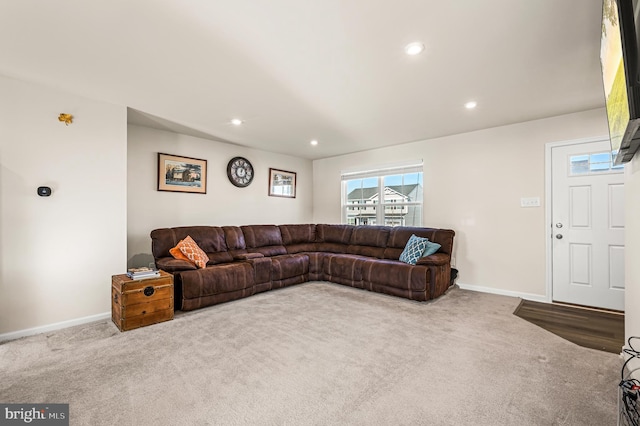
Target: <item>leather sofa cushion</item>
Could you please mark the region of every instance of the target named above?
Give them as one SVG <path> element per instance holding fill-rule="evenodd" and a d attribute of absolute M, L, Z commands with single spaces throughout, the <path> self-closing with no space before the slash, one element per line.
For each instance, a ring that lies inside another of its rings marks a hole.
<path fill-rule="evenodd" d="M 426 286 L 429 281 L 428 268 L 425 266 L 416 266 L 393 260 L 382 259 L 374 260 L 365 260 L 362 270 L 363 280 L 367 282 L 381 284 L 391 287 L 414 291 L 426 291 Z"/>
<path fill-rule="evenodd" d="M 385 248 L 387 245 L 387 241 L 390 233 L 391 227 L 381 226 L 358 226 L 353 229 L 349 243 L 351 245 L 367 246 Z"/>
<path fill-rule="evenodd" d="M 303 275 L 309 273 L 309 257 L 305 255 L 294 254 L 292 255 L 285 255 L 272 257 L 271 279 L 275 281 Z"/>
<path fill-rule="evenodd" d="M 271 258 L 267 257 L 258 257 L 254 258 L 250 258 L 244 261 L 253 266 L 255 283 L 257 285 L 271 282 L 271 277 L 272 263 Z"/>
<path fill-rule="evenodd" d="M 388 241 L 387 247 L 404 249 L 405 246 L 412 234 L 416 235 L 417 237 L 426 238 L 432 241 L 434 234 L 435 229 L 428 228 L 406 227 L 395 227 L 391 229 Z"/>
<path fill-rule="evenodd" d="M 246 244 L 245 240 L 244 235 L 241 228 L 236 226 L 223 226 L 222 228 L 224 232 L 225 237 L 227 246 L 230 251 L 241 251 L 246 249 Z"/>
<path fill-rule="evenodd" d="M 212 265 L 216 265 L 222 263 L 228 263 L 233 261 L 233 256 L 228 252 L 209 252 L 207 253 L 206 253 L 209 259 L 208 263 L 207 261 L 207 266 Z"/>
<path fill-rule="evenodd" d="M 260 253 L 266 256 L 273 256 L 282 255 L 287 253 L 286 248 L 283 246 L 281 233 L 279 228 L 274 225 L 253 225 L 249 226 L 242 226 L 240 227 L 244 235 L 247 251 L 251 253 Z"/>
<path fill-rule="evenodd" d="M 253 225 L 249 226 L 241 226 L 247 248 L 254 248 L 270 246 L 282 246 L 283 244 L 281 233 L 278 227 L 274 225 Z"/>
<path fill-rule="evenodd" d="M 359 226 L 354 228 L 351 235 L 350 242 L 346 252 L 350 254 L 354 254 L 378 258 L 384 258 L 384 252 L 391 227 L 381 226 Z"/>
<path fill-rule="evenodd" d="M 317 251 L 321 252 L 336 253 L 347 253 L 347 247 L 349 247 L 345 244 L 333 243 L 327 243 L 323 242 L 321 243 L 317 243 L 316 246 Z"/>
<path fill-rule="evenodd" d="M 317 251 L 317 244 L 313 243 L 300 243 L 298 244 L 293 244 L 287 245 L 285 246 L 287 253 L 292 254 L 303 252 L 313 252 Z"/>
<path fill-rule="evenodd" d="M 173 257 L 164 257 L 156 259 L 156 267 L 170 273 L 187 270 L 195 270 L 197 269 L 196 265 L 188 261 L 180 260 Z"/>
<path fill-rule="evenodd" d="M 452 254 L 453 246 L 453 241 L 455 233 L 453 230 L 447 229 L 438 229 L 433 231 L 433 237 L 429 240 L 436 243 L 442 245 L 438 252 L 443 253 L 450 255 Z"/>
<path fill-rule="evenodd" d="M 318 280 L 322 273 L 323 262 L 325 257 L 331 255 L 330 253 L 315 251 L 317 252 L 310 252 L 305 254 L 309 259 L 309 273 L 314 275 L 315 279 L 312 280 Z"/>
<path fill-rule="evenodd" d="M 384 256 L 385 249 L 381 247 L 375 247 L 363 245 L 349 245 L 346 252 L 350 254 L 354 254 L 376 258 L 383 258 Z"/>
<path fill-rule="evenodd" d="M 180 227 L 156 229 L 151 232 L 153 254 L 155 258 L 159 258 L 171 256 L 169 250 L 174 247 L 182 240 L 189 235 L 205 253 L 214 252 L 226 252 L 228 248 L 225 241 L 225 235 L 221 227 L 199 226 L 192 227 Z"/>
<path fill-rule="evenodd" d="M 182 240 L 189 236 L 197 243 L 198 247 L 205 252 L 226 252 L 227 250 L 223 229 L 219 227 L 199 226 L 194 227 L 183 227 L 171 228 L 175 231 L 176 245 L 181 240 Z"/>
<path fill-rule="evenodd" d="M 254 283 L 254 271 L 250 264 L 246 262 L 238 262 L 230 264 L 222 264 L 212 268 L 207 268 L 194 271 L 186 271 L 180 273 L 181 277 L 183 297 L 186 299 L 203 297 L 216 294 L 225 293 L 252 287 Z"/>
<path fill-rule="evenodd" d="M 300 225 L 280 225 L 279 227 L 282 238 L 282 243 L 286 246 L 297 244 L 303 244 L 314 243 L 316 240 L 316 224 L 302 224 Z"/>
<path fill-rule="evenodd" d="M 242 253 L 244 254 L 239 254 L 233 257 L 233 260 L 248 260 L 252 259 L 263 258 L 264 256 L 263 254 L 259 253 Z"/>
<path fill-rule="evenodd" d="M 251 248 L 247 250 L 250 253 L 259 253 L 265 256 L 269 257 L 273 256 L 284 255 L 288 253 L 285 247 L 281 245 L 277 245 L 275 246 L 266 246 L 254 248 Z"/>
<path fill-rule="evenodd" d="M 155 259 L 158 259 L 168 257 L 172 257 L 169 250 L 176 246 L 178 241 L 174 242 L 175 238 L 173 230 L 169 228 L 160 228 L 152 230 L 150 234 L 152 241 L 152 253 Z"/>
<path fill-rule="evenodd" d="M 319 242 L 343 244 L 344 245 L 348 245 L 350 241 L 351 234 L 354 228 L 353 226 L 347 225 L 336 225 L 318 224 L 316 228 L 317 241 Z"/>
<path fill-rule="evenodd" d="M 445 229 L 439 229 L 412 227 L 395 227 L 391 229 L 386 249 L 383 257 L 387 259 L 398 259 L 411 235 L 414 234 L 419 237 L 426 238 L 430 241 L 442 245 L 437 253 L 451 254 L 453 246 L 454 231 Z"/>
<path fill-rule="evenodd" d="M 444 253 L 435 253 L 435 254 L 419 259 L 417 263 L 418 265 L 433 266 L 440 266 L 448 264 L 451 261 L 450 256 Z"/>
<path fill-rule="evenodd" d="M 344 254 L 328 254 L 324 256 L 322 268 L 323 272 L 329 281 L 333 281 L 336 277 L 342 278 L 356 282 L 361 282 L 363 278 L 362 271 L 362 266 L 368 258 L 363 256 Z"/>

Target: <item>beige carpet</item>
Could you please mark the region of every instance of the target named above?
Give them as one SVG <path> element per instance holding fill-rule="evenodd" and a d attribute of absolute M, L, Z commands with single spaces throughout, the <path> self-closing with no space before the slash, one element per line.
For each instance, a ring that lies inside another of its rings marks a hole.
<path fill-rule="evenodd" d="M 433 303 L 420 303 L 327 283 L 308 283 L 181 315 L 172 321 L 122 333 L 109 320 L 0 344 L 0 403 L 70 403 L 71 425 L 545 425 L 615 425 L 618 374 L 621 363 L 619 356 L 577 346 L 513 315 L 519 299 L 453 289 Z"/>

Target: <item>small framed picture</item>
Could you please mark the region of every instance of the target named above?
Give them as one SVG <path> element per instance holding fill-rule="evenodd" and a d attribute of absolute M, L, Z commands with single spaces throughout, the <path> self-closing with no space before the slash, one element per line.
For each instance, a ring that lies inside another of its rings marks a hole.
<path fill-rule="evenodd" d="M 269 171 L 269 196 L 292 198 L 296 198 L 296 174 L 297 173 L 270 168 Z"/>
<path fill-rule="evenodd" d="M 207 170 L 207 160 L 198 159 L 167 154 L 162 153 L 158 153 L 158 191 L 185 192 L 206 194 Z"/>

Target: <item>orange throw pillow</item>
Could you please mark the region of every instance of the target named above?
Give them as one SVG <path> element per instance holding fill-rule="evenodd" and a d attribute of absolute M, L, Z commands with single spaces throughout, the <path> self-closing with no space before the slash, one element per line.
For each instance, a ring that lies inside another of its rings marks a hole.
<path fill-rule="evenodd" d="M 184 255 L 193 263 L 200 268 L 205 268 L 206 264 L 209 260 L 209 259 L 205 252 L 201 250 L 195 241 L 188 235 L 185 239 L 180 242 L 177 246 L 182 253 Z"/>
<path fill-rule="evenodd" d="M 191 260 L 181 252 L 179 246 L 182 242 L 182 240 L 181 240 L 176 247 L 171 248 L 169 251 L 172 256 L 176 259 L 180 260 L 184 260 L 190 263 L 194 264 Z"/>

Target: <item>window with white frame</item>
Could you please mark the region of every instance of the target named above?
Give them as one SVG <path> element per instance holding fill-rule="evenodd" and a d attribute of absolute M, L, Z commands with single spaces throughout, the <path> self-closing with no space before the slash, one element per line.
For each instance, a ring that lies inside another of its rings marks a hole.
<path fill-rule="evenodd" d="M 342 172 L 342 222 L 347 224 L 356 225 L 417 226 L 422 226 L 423 206 L 423 166 L 421 162 L 410 164 L 375 168 L 367 170 Z"/>

